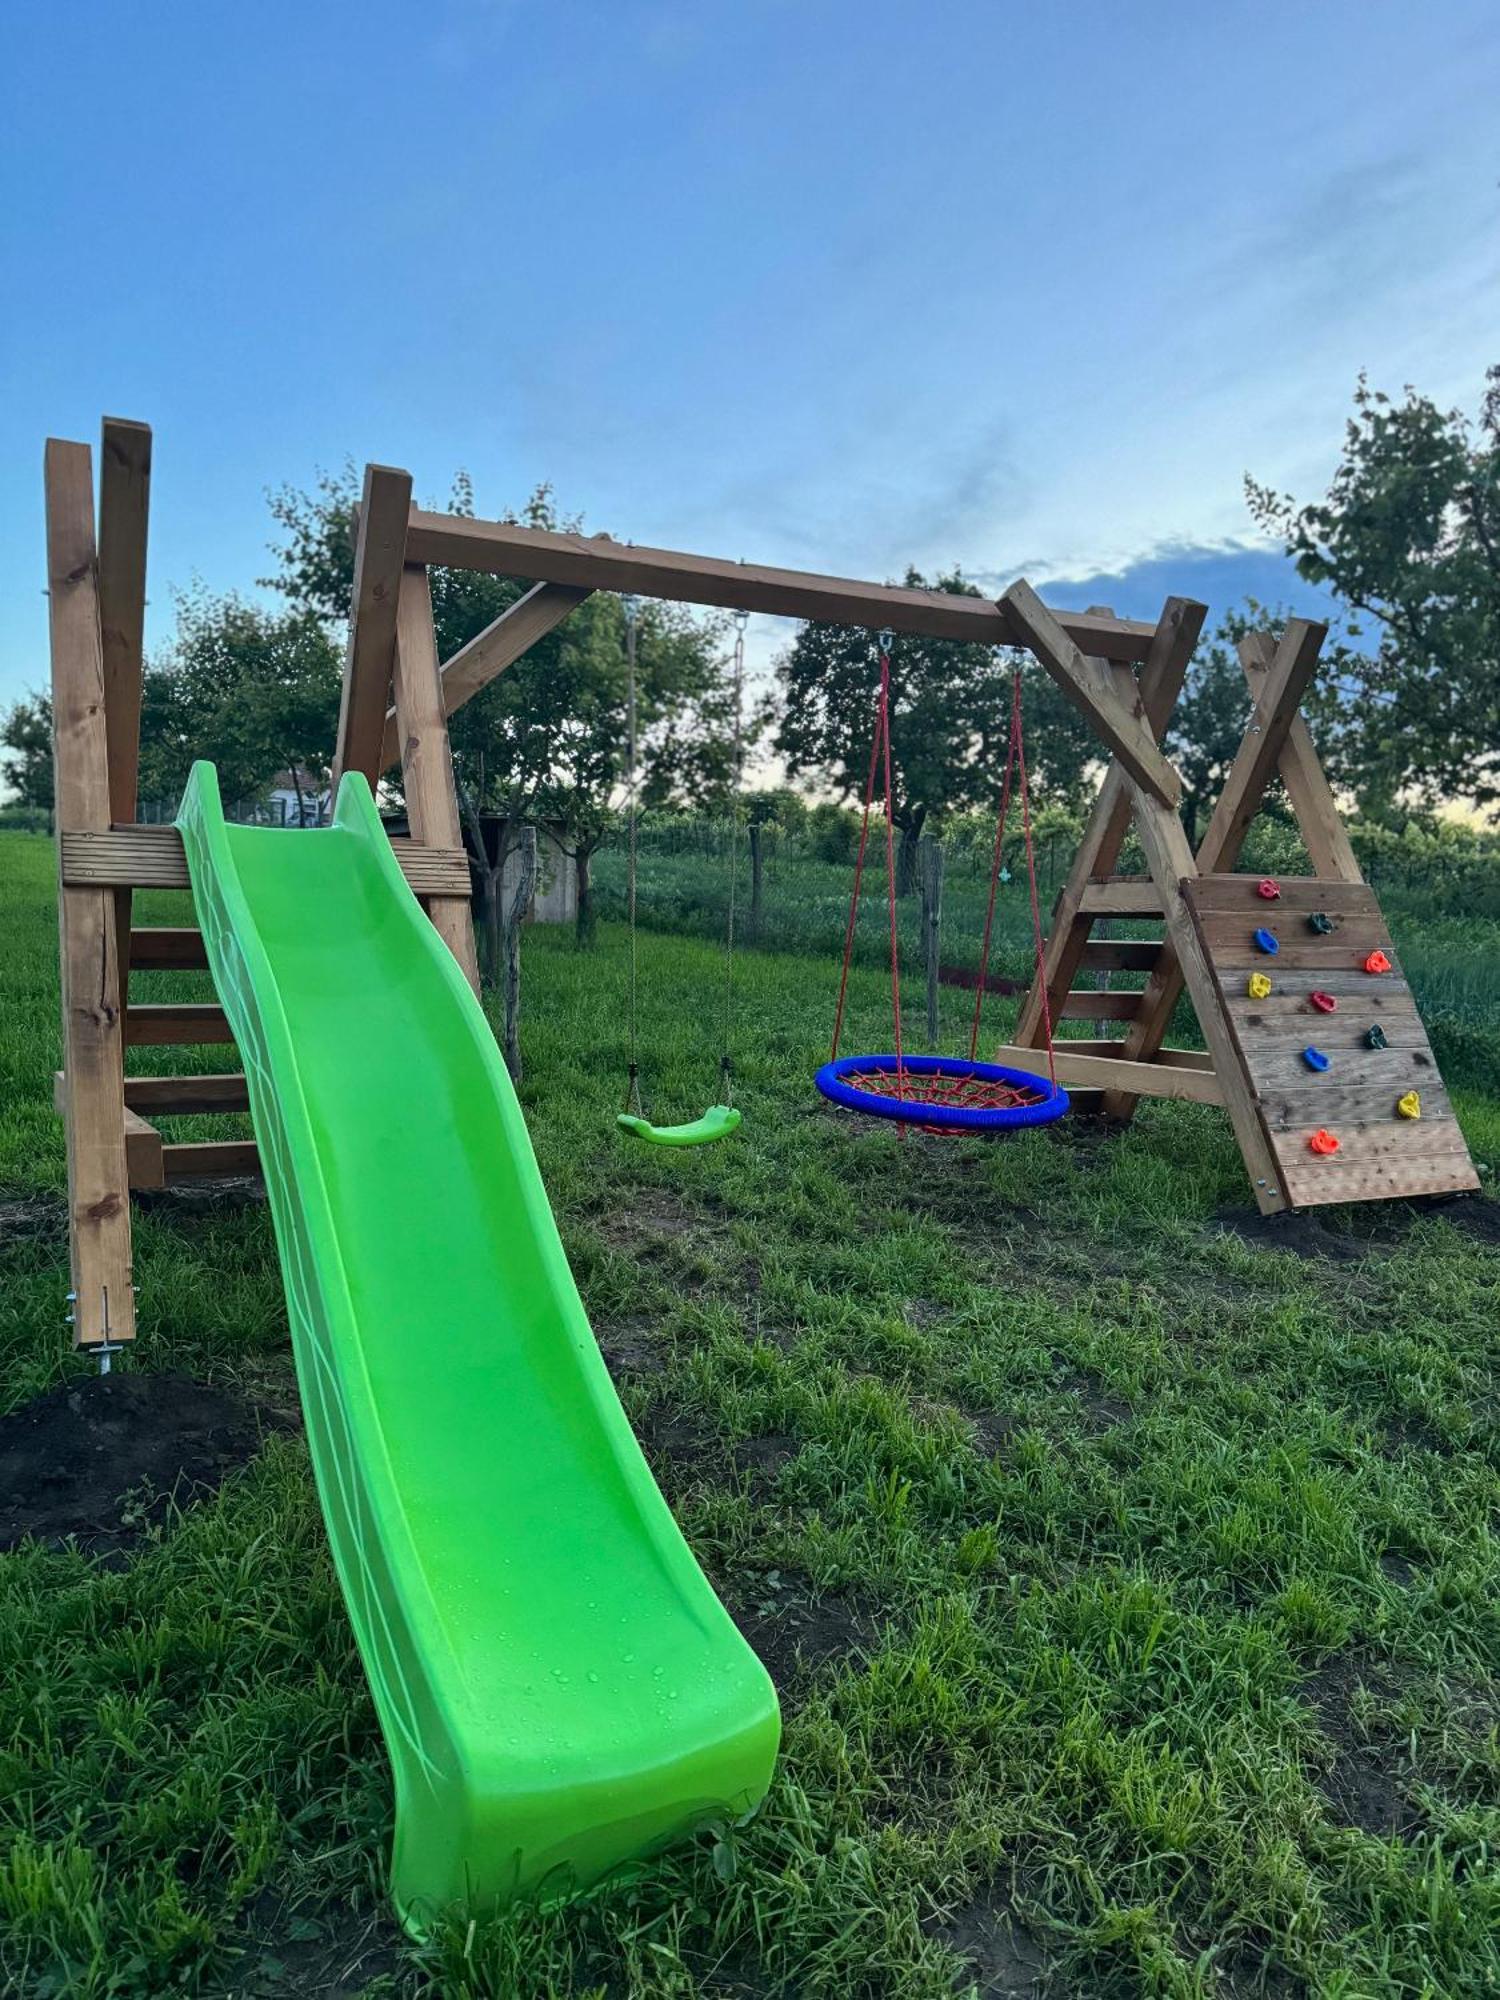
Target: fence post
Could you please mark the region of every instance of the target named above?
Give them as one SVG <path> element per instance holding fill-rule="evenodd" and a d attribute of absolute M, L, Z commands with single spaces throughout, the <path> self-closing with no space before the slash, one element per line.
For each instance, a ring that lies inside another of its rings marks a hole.
<path fill-rule="evenodd" d="M 518 849 L 518 873 L 509 906 L 504 913 L 503 949 L 504 957 L 504 1056 L 513 1081 L 520 1082 L 522 1075 L 519 1030 L 521 990 L 521 934 L 523 921 L 532 901 L 537 871 L 537 835 L 535 825 L 523 826 Z M 502 884 L 496 883 L 495 894 L 502 894 Z"/>
<path fill-rule="evenodd" d="M 939 1006 L 942 886 L 944 869 L 944 851 L 942 841 L 925 835 L 919 843 L 923 939 L 926 974 L 927 1037 L 929 1048 L 936 1049 L 939 1031 Z"/>
<path fill-rule="evenodd" d="M 762 825 L 753 821 L 748 828 L 748 836 L 751 867 L 751 901 L 749 921 L 749 942 L 753 945 L 759 942 L 762 912 L 763 874 Z"/>

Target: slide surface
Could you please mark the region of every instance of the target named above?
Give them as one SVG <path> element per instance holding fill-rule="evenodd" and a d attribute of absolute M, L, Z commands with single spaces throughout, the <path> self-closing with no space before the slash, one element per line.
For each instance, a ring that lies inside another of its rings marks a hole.
<path fill-rule="evenodd" d="M 310 1448 L 332 1550 L 394 1769 L 396 1810 L 391 1889 L 404 1923 L 419 1936 L 438 1909 L 572 1894 L 691 1829 L 751 1812 L 768 1788 L 780 1733 L 775 1691 L 691 1555 L 638 1447 L 588 1327 L 503 1060 L 468 984 L 406 885 L 362 777 L 345 777 L 331 828 L 291 832 L 225 824 L 212 765 L 195 765 L 179 817 L 211 969 L 242 1054 L 276 1227 Z"/>

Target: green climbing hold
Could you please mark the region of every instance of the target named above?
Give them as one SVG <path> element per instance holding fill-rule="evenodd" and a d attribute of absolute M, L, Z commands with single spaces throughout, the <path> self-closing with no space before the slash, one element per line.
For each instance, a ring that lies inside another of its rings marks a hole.
<path fill-rule="evenodd" d="M 1310 914 L 1307 920 L 1309 930 L 1318 935 L 1331 935 L 1336 927 L 1333 919 L 1323 912 L 1315 912 Z"/>
<path fill-rule="evenodd" d="M 1377 1023 L 1368 1029 L 1363 1038 L 1365 1047 L 1372 1050 L 1384 1050 L 1387 1046 L 1387 1039 L 1381 1027 Z"/>

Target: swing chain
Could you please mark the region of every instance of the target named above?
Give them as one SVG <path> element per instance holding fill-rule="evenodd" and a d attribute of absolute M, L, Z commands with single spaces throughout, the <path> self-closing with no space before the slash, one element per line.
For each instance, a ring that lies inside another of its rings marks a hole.
<path fill-rule="evenodd" d="M 626 629 L 628 725 L 627 768 L 628 820 L 628 1030 L 629 1046 L 627 1111 L 643 1115 L 638 1079 L 637 991 L 637 831 L 638 809 L 637 784 L 637 630 L 641 600 L 633 594 L 623 594 L 620 600 Z"/>

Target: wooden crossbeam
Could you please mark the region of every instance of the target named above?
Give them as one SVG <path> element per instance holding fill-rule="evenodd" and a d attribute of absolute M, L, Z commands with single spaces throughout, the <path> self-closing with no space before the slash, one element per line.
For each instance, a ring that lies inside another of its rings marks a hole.
<path fill-rule="evenodd" d="M 563 585 L 538 584 L 453 655 L 441 668 L 443 713 L 448 718 L 559 624 L 592 592 Z M 379 767 L 384 771 L 399 761 L 400 747 L 396 712 L 393 704 L 386 712 Z"/>
<path fill-rule="evenodd" d="M 407 560 L 565 584 L 584 590 L 603 589 L 708 606 L 865 627 L 984 644 L 1030 644 L 1025 632 L 1004 606 L 953 593 L 891 586 L 726 560 L 451 515 L 412 510 L 407 537 Z M 1067 612 L 1055 613 L 1071 640 L 1091 655 L 1132 663 L 1144 658 L 1155 630 L 1150 624 Z"/>
<path fill-rule="evenodd" d="M 1043 975 L 1053 1017 L 1080 970 L 1093 918 L 1097 915 L 1161 915 L 1161 896 L 1149 878 L 1138 885 L 1099 881 L 1113 870 L 1129 830 L 1132 809 L 1128 773 L 1113 761 L 1102 783 L 1056 906 L 1044 952 Z M 1167 599 L 1138 681 L 1146 724 L 1159 740 L 1177 702 L 1208 608 L 1192 600 L 1174 597 Z M 1035 980 L 1021 1007 L 1016 1033 L 1018 1043 L 1039 1045 L 1043 1035 L 1042 984 Z"/>
<path fill-rule="evenodd" d="M 206 968 L 208 962 L 202 933 L 193 927 L 135 927 L 129 933 L 128 965 L 131 970 L 181 970 Z"/>
<path fill-rule="evenodd" d="M 172 1115 L 235 1113 L 249 1110 L 248 1086 L 243 1073 L 228 1072 L 181 1076 L 129 1076 L 125 1078 L 124 1092 L 127 1109 L 161 1116 Z"/>
<path fill-rule="evenodd" d="M 1205 1059 L 1194 1063 L 1171 1061 L 1172 1056 L 1201 1056 L 1197 1051 L 1163 1051 L 1149 1064 L 1127 1062 L 1120 1057 L 1118 1043 L 1079 1043 L 1067 1041 L 1054 1043 L 1053 1058 L 1058 1079 L 1066 1088 L 1093 1089 L 1126 1088 L 1134 1094 L 1220 1105 L 1225 1101 L 1222 1086 Z M 1029 1046 L 1016 1044 L 999 1047 L 988 1059 L 1038 1075 L 1047 1074 L 1045 1052 Z"/>
<path fill-rule="evenodd" d="M 233 1032 L 223 1011 L 216 1003 L 151 1003 L 130 1008 L 125 1024 L 125 1041 L 128 1046 L 185 1045 L 232 1042 Z"/>
<path fill-rule="evenodd" d="M 416 842 L 451 849 L 463 847 L 449 737 L 444 713 L 427 572 L 423 564 L 407 564 L 399 593 L 394 681 L 405 799 L 412 834 Z M 427 898 L 428 915 L 478 994 L 479 976 L 468 884 L 461 895 L 434 895 Z"/>
<path fill-rule="evenodd" d="M 399 592 L 404 568 L 412 481 L 410 474 L 395 468 L 367 464 L 358 519 L 351 615 L 333 766 L 334 795 L 344 770 L 361 770 L 373 789 L 391 759 L 383 761 L 384 723 L 393 674 Z"/>
<path fill-rule="evenodd" d="M 114 898 L 103 886 L 75 886 L 60 877 L 59 908 L 62 1027 L 74 1342 L 91 1345 L 129 1340 L 135 1332 L 123 1091 L 122 997 Z M 58 827 L 103 832 L 111 817 L 103 655 L 100 627 L 91 454 L 87 446 L 53 439 L 46 444 L 46 516 L 55 768 L 55 813 Z"/>

